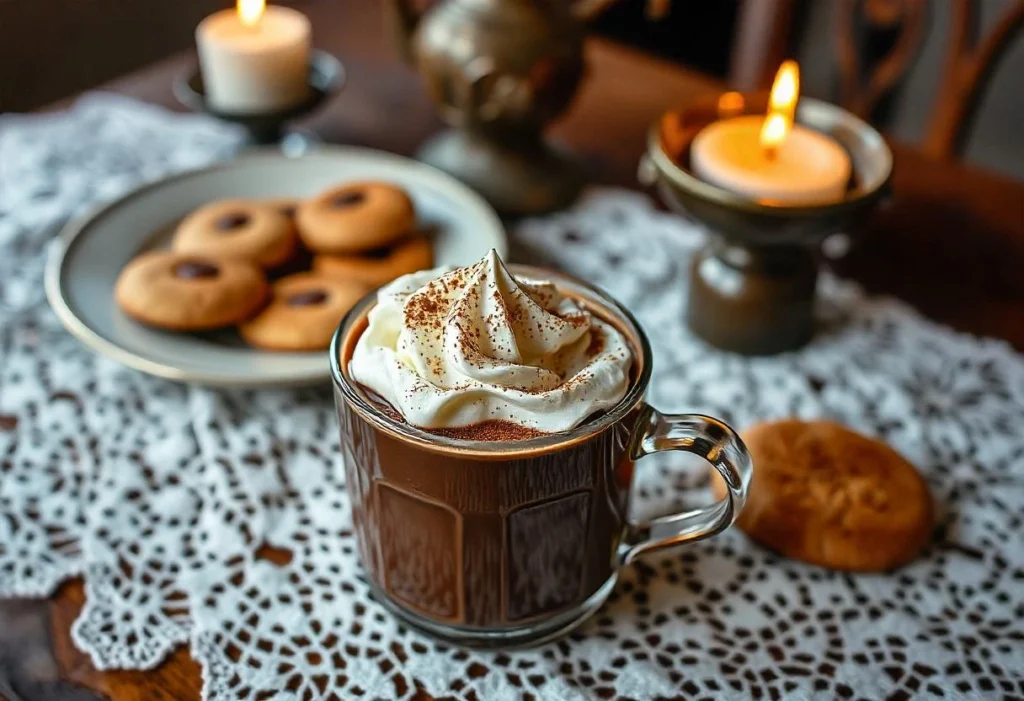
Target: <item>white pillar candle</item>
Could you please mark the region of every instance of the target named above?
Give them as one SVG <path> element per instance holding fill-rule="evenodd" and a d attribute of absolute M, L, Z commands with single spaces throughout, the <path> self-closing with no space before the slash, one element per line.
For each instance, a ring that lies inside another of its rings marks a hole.
<path fill-rule="evenodd" d="M 256 2 L 254 11 L 252 0 L 240 0 L 238 10 L 224 10 L 209 16 L 200 23 L 195 33 L 207 102 L 213 110 L 229 114 L 256 114 L 276 112 L 295 106 L 308 97 L 308 64 L 311 29 L 308 17 L 293 9 L 277 6 L 263 8 L 261 2 Z"/>
<path fill-rule="evenodd" d="M 715 185 L 752 198 L 790 204 L 819 204 L 843 199 L 851 174 L 851 164 L 848 154 L 833 138 L 794 123 L 781 143 L 771 151 L 762 146 L 760 139 L 765 117 L 757 115 L 747 115 L 714 122 L 697 134 L 691 145 L 690 166 L 695 175 Z"/>
<path fill-rule="evenodd" d="M 739 116 L 715 122 L 698 133 L 691 144 L 690 157 L 691 170 L 699 177 L 713 184 L 756 200 L 766 200 L 774 203 L 812 205 L 839 201 L 843 198 L 851 175 L 851 162 L 845 150 L 831 137 L 793 123 L 799 94 L 799 65 L 788 59 L 779 67 L 769 97 L 767 114 Z M 744 99 L 740 93 L 727 93 L 719 99 L 719 112 L 742 110 Z"/>

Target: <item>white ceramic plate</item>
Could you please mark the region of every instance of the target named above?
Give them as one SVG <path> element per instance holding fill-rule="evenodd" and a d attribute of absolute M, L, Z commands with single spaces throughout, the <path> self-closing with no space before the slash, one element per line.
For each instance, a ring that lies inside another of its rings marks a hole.
<path fill-rule="evenodd" d="M 123 364 L 157 376 L 217 386 L 301 385 L 322 382 L 330 376 L 327 353 L 279 353 L 255 350 L 244 345 L 233 330 L 199 334 L 170 333 L 146 327 L 125 316 L 113 302 L 113 289 L 119 272 L 130 259 L 143 250 L 164 246 L 178 221 L 199 206 L 217 199 L 236 197 L 310 196 L 329 186 L 351 180 L 382 179 L 403 186 L 414 200 L 421 226 L 432 231 L 437 265 L 464 265 L 478 260 L 492 247 L 504 256 L 508 245 L 501 222 L 484 200 L 456 180 L 424 164 L 389 153 L 353 147 L 324 147 L 294 159 L 275 151 L 256 150 L 231 161 L 143 186 L 66 226 L 50 252 L 45 275 L 46 294 L 53 308 L 68 330 L 93 349 Z"/>

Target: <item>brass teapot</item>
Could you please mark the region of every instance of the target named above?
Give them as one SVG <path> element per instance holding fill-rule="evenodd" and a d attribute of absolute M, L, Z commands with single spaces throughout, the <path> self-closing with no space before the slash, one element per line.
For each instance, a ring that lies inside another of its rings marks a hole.
<path fill-rule="evenodd" d="M 471 186 L 505 214 L 530 214 L 562 207 L 577 196 L 583 175 L 572 160 L 544 142 L 543 127 L 565 111 L 584 75 L 583 47 L 585 11 L 582 6 L 563 0 L 443 0 L 420 16 L 410 0 L 390 0 L 401 48 L 419 72 L 442 119 L 453 128 L 427 141 L 418 155 L 420 159 L 450 173 Z"/>

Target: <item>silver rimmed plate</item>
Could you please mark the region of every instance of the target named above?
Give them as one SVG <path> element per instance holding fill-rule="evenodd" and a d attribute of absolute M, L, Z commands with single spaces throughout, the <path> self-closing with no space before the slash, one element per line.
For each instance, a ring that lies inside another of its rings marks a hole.
<path fill-rule="evenodd" d="M 329 380 L 329 363 L 326 353 L 278 353 L 257 350 L 244 345 L 232 330 L 195 334 L 166 332 L 144 326 L 123 314 L 113 301 L 113 287 L 122 267 L 141 251 L 165 246 L 176 223 L 191 211 L 210 201 L 232 197 L 310 196 L 329 186 L 352 180 L 379 179 L 396 183 L 408 191 L 415 202 L 420 226 L 431 232 L 437 265 L 465 265 L 479 259 L 492 247 L 504 256 L 508 250 L 502 222 L 484 200 L 454 179 L 426 165 L 393 154 L 355 147 L 325 147 L 292 159 L 275 150 L 254 150 L 236 159 L 147 184 L 65 226 L 49 255 L 45 276 L 47 299 L 67 329 L 94 350 L 132 368 L 170 379 L 219 386 L 258 386 L 311 384 Z"/>

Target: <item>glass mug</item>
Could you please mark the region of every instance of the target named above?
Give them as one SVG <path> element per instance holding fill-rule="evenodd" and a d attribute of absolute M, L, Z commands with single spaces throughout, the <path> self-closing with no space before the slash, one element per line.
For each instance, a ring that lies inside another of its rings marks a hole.
<path fill-rule="evenodd" d="M 633 384 L 616 407 L 566 432 L 512 442 L 466 441 L 435 435 L 396 420 L 370 399 L 348 374 L 348 363 L 377 295 L 373 292 L 354 307 L 341 323 L 331 344 L 331 367 L 341 434 L 341 446 L 359 551 L 371 586 L 378 600 L 405 622 L 440 639 L 462 645 L 500 647 L 540 643 L 568 632 L 598 610 L 615 585 L 618 569 L 641 553 L 700 540 L 721 532 L 734 522 L 745 501 L 753 467 L 747 451 L 736 431 L 717 419 L 694 414 L 664 415 L 644 402 L 653 360 L 647 338 L 631 314 L 607 295 L 567 276 L 542 269 L 512 265 L 513 274 L 551 280 L 563 292 L 626 335 L 634 353 Z M 706 460 L 720 473 L 729 489 L 726 499 L 706 507 L 640 522 L 627 519 L 634 460 L 667 449 L 691 452 Z"/>

